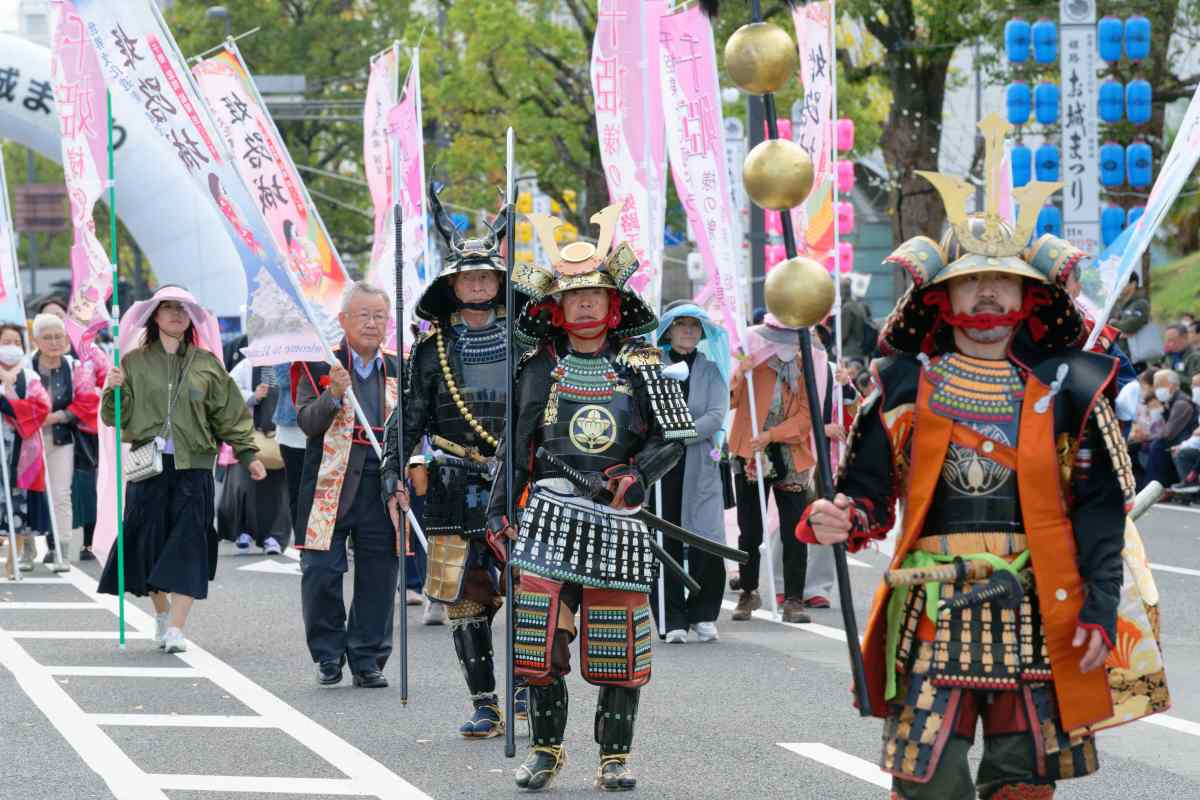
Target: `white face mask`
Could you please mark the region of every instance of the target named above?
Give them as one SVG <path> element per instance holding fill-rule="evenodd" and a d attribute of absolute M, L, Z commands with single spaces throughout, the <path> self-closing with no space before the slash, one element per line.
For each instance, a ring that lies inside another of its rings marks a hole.
<path fill-rule="evenodd" d="M 1195 404 L 1200 404 L 1200 387 L 1194 387 L 1192 390 L 1192 399 Z"/>
<path fill-rule="evenodd" d="M 1171 391 L 1165 388 L 1155 388 L 1155 397 L 1164 404 L 1170 402 L 1172 395 Z"/>
<path fill-rule="evenodd" d="M 1163 413 L 1162 409 L 1155 408 L 1149 411 L 1149 416 L 1152 422 L 1161 421 L 1163 417 Z"/>
<path fill-rule="evenodd" d="M 16 364 L 22 360 L 25 354 L 21 347 L 13 345 L 0 346 L 0 364 L 8 366 Z"/>

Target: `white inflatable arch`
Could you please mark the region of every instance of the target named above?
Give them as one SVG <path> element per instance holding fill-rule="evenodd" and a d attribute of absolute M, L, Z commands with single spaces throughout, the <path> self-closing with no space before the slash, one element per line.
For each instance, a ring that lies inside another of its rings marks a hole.
<path fill-rule="evenodd" d="M 137 142 L 118 131 L 115 159 L 117 211 L 120 218 L 152 266 L 159 282 L 183 285 L 218 316 L 237 317 L 246 297 L 246 279 L 235 249 L 210 201 L 201 195 L 175 158 L 147 163 L 143 156 L 155 148 L 140 149 Z M 11 34 L 0 34 L 0 131 L 1 135 L 61 164 L 60 134 L 52 100 L 38 101 L 38 87 L 51 85 L 50 49 Z"/>

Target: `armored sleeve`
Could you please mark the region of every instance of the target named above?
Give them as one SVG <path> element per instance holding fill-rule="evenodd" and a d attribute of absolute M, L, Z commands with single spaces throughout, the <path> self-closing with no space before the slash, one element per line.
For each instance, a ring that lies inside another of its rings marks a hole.
<path fill-rule="evenodd" d="M 538 428 L 544 414 L 550 390 L 552 361 L 545 351 L 540 351 L 521 360 L 525 363 L 518 368 L 514 409 L 518 415 L 513 425 L 513 440 L 512 451 L 514 456 L 512 488 L 515 496 L 519 498 L 529 482 L 532 472 L 533 460 L 538 444 Z M 503 447 L 497 455 L 498 467 L 489 500 L 488 519 L 492 521 L 505 516 L 508 505 L 508 498 L 505 491 L 505 468 Z"/>
<path fill-rule="evenodd" d="M 1116 639 L 1116 619 L 1123 577 L 1122 551 L 1124 540 L 1126 498 L 1132 492 L 1132 475 L 1114 415 L 1107 399 L 1100 397 L 1088 422 L 1073 465 L 1070 484 L 1072 504 L 1070 516 L 1078 553 L 1079 571 L 1086 588 L 1086 596 L 1079 618 L 1080 626 L 1102 630 L 1111 649 Z"/>
<path fill-rule="evenodd" d="M 662 478 L 685 453 L 684 443 L 678 438 L 668 439 L 668 432 L 658 416 L 644 371 L 636 369 L 632 371 L 632 386 L 642 430 L 638 432 L 643 437 L 642 446 L 630 459 L 638 471 L 645 486 L 649 487 Z M 688 414 L 688 428 L 692 426 Z"/>
<path fill-rule="evenodd" d="M 401 416 L 394 409 L 388 420 L 384 460 L 381 469 L 385 483 L 391 478 L 398 483 L 403 473 L 409 457 L 417 447 L 426 429 L 436 390 L 436 383 L 438 376 L 436 355 L 432 347 L 424 346 L 424 338 L 414 345 L 407 369 L 407 384 L 404 388 L 404 399 Z M 396 424 L 401 425 L 401 437 L 396 437 Z"/>

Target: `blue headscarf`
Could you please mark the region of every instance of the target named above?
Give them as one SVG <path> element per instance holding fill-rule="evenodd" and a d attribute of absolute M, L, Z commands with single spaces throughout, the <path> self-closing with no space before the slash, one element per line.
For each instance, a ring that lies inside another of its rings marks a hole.
<path fill-rule="evenodd" d="M 730 383 L 731 361 L 728 334 L 724 329 L 713 322 L 706 310 L 692 303 L 686 303 L 671 308 L 663 313 L 654 338 L 665 355 L 670 348 L 669 342 L 663 341 L 674 320 L 680 317 L 689 317 L 697 319 L 701 324 L 703 331 L 703 337 L 696 348 L 716 365 L 727 387 Z"/>

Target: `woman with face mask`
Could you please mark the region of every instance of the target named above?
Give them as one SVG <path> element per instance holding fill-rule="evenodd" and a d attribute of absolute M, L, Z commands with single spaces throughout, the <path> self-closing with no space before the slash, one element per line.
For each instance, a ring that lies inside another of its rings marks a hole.
<path fill-rule="evenodd" d="M 24 365 L 23 327 L 10 323 L 1 323 L 0 328 L 0 414 L 3 420 L 0 433 L 3 437 L 9 483 L 11 508 L 0 507 L 0 527 L 7 533 L 11 522 L 18 534 L 17 550 L 22 550 L 27 535 L 44 533 L 30 527 L 28 516 L 29 492 L 44 490 L 44 475 L 42 467 L 42 438 L 39 434 L 50 409 L 49 399 L 36 372 Z M 7 573 L 12 577 L 18 556 L 10 550 L 7 565 Z M 32 562 L 27 560 L 19 565 L 22 572 L 32 570 Z"/>

